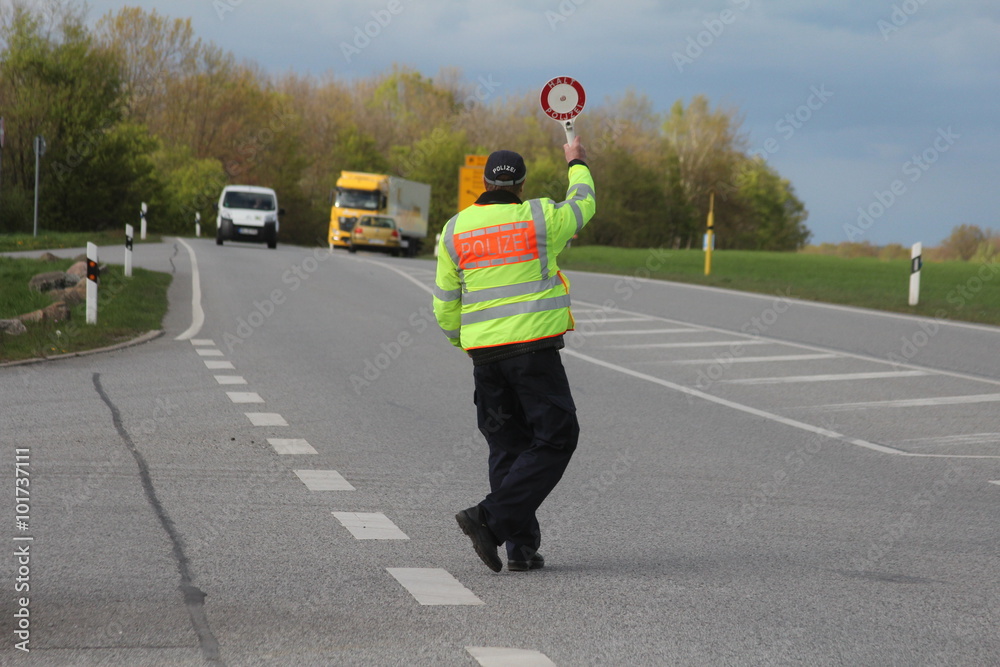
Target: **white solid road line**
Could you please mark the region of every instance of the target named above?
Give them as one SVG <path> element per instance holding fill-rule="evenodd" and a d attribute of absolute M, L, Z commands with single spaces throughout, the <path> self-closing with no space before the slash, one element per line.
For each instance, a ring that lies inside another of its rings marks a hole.
<path fill-rule="evenodd" d="M 772 301 L 779 299 L 798 305 L 830 310 L 835 310 L 905 320 L 916 323 L 923 322 L 933 322 L 937 324 L 984 331 L 1000 335 L 1000 327 L 942 319 L 938 319 L 850 306 L 812 301 L 788 297 L 778 294 L 770 295 L 717 287 L 665 281 L 646 278 L 637 281 L 645 284 L 687 289 L 726 293 L 741 297 Z M 619 280 L 624 276 L 620 275 L 592 272 L 586 272 L 587 275 L 602 276 Z M 615 310 L 622 313 L 627 311 Z M 589 304 L 595 306 L 600 306 L 596 304 Z"/>
<path fill-rule="evenodd" d="M 207 368 L 213 370 L 234 370 L 235 368 L 231 361 L 227 361 L 209 360 L 205 360 L 204 362 Z"/>
<path fill-rule="evenodd" d="M 881 401 L 833 404 L 817 406 L 801 406 L 797 409 L 813 409 L 832 412 L 837 411 L 846 411 L 873 408 L 899 408 L 973 404 L 977 403 L 1000 402 L 1000 394 L 981 394 L 979 395 L 967 395 Z"/>
<path fill-rule="evenodd" d="M 981 455 L 955 455 L 912 453 L 846 435 L 824 428 L 782 416 L 722 398 L 694 389 L 591 357 L 569 349 L 563 349 L 564 353 L 612 370 L 718 404 L 779 423 L 884 454 L 923 458 L 1000 458 L 1000 456 Z"/>
<path fill-rule="evenodd" d="M 800 376 L 767 377 L 726 380 L 721 380 L 720 383 L 742 385 L 764 385 L 773 384 L 862 380 L 913 377 L 922 377 L 930 374 L 924 371 L 913 370 L 905 371 L 865 372 Z"/>
<path fill-rule="evenodd" d="M 267 438 L 268 443 L 272 446 L 277 454 L 282 455 L 311 455 L 319 453 L 304 439 Z"/>
<path fill-rule="evenodd" d="M 175 338 L 175 340 L 184 340 L 191 339 L 199 333 L 204 323 L 204 313 L 201 302 L 200 274 L 196 256 L 192 247 L 180 237 L 176 239 L 187 249 L 190 258 L 192 270 L 192 323 L 188 329 Z"/>
<path fill-rule="evenodd" d="M 356 489 L 335 470 L 293 470 L 298 477 L 306 486 L 310 491 L 352 491 Z"/>
<path fill-rule="evenodd" d="M 331 512 L 344 527 L 348 529 L 357 540 L 409 540 L 408 536 L 404 533 L 387 517 L 381 513 Z"/>
<path fill-rule="evenodd" d="M 476 595 L 466 588 L 444 569 L 436 568 L 387 568 L 388 572 L 422 605 L 481 605 L 485 604 Z"/>
<path fill-rule="evenodd" d="M 922 458 L 1000 458 L 1000 456 L 946 455 L 915 453 L 907 452 L 882 445 L 851 437 L 826 429 L 723 399 L 614 364 L 608 363 L 566 348 L 564 353 L 616 371 L 744 412 L 763 417 L 789 426 L 835 439 L 880 453 Z M 965 374 L 937 370 L 920 367 L 910 364 L 893 364 L 894 366 L 929 371 L 933 373 L 991 383 L 1000 384 L 996 381 L 986 380 Z M 394 267 L 369 260 L 362 260 L 385 267 L 403 276 L 426 292 L 433 295 L 433 289 Z M 830 354 L 831 350 L 799 343 L 791 343 L 775 340 L 761 340 L 760 343 L 773 343 L 803 348 Z M 617 313 L 637 316 L 682 325 L 687 323 L 618 309 Z M 891 363 L 870 356 L 841 352 L 840 356 L 862 359 L 886 364 Z M 704 329 L 732 335 L 734 332 L 712 327 L 702 327 Z M 600 309 L 601 305 L 585 302 L 578 302 L 582 305 Z M 740 344 L 746 344 L 754 341 L 744 341 Z M 919 321 L 920 317 L 909 319 Z M 879 312 L 858 310 L 860 312 Z M 732 291 L 737 294 L 745 293 Z"/>
<path fill-rule="evenodd" d="M 831 349 L 803 343 L 772 339 L 762 336 L 753 336 L 751 339 L 769 341 L 774 343 L 816 352 L 836 354 L 838 356 L 857 359 L 894 367 L 928 371 L 934 374 L 1000 386 L 1000 380 L 994 380 L 964 373 L 932 368 L 909 363 L 902 363 L 872 356 Z M 617 308 L 616 313 L 635 315 L 642 315 L 651 319 L 671 324 L 686 325 L 690 323 L 668 318 L 643 314 Z M 737 332 L 721 328 L 697 325 L 706 331 L 712 331 L 727 335 L 741 335 Z M 868 311 L 861 309 L 856 309 L 860 312 L 886 315 L 877 311 Z M 1000 332 L 1000 328 L 994 327 L 975 327 L 971 328 L 989 329 Z M 907 316 L 898 316 L 916 321 L 920 319 Z M 596 306 L 590 302 L 577 301 L 582 304 Z M 748 296 L 761 296 L 747 293 Z"/>
<path fill-rule="evenodd" d="M 245 413 L 248 418 L 254 426 L 288 426 L 287 422 L 279 413 Z"/>
<path fill-rule="evenodd" d="M 542 653 L 532 650 L 497 647 L 477 647 L 467 646 L 466 650 L 478 662 L 481 667 L 555 667 L 555 663 Z"/>
<path fill-rule="evenodd" d="M 733 363 L 746 363 L 800 361 L 827 359 L 838 358 L 838 355 L 829 353 L 819 353 L 815 354 L 783 355 L 748 357 L 719 358 L 705 359 L 681 360 L 665 360 L 660 363 L 700 365 L 711 365 L 715 364 L 726 365 Z"/>

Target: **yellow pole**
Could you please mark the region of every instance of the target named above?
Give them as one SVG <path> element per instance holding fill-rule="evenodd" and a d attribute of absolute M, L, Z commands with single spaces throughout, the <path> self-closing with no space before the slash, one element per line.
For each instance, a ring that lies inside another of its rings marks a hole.
<path fill-rule="evenodd" d="M 714 238 L 714 190 L 710 192 L 710 207 L 708 215 L 707 224 L 705 260 L 705 275 L 708 276 L 711 272 L 711 261 Z"/>

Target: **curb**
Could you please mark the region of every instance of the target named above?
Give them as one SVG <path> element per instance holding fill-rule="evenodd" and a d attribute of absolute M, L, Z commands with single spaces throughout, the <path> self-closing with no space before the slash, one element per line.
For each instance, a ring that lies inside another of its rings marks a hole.
<path fill-rule="evenodd" d="M 162 330 L 151 330 L 131 340 L 105 347 L 52 356 L 14 361 L 10 362 L 0 363 L 1 368 L 40 363 L 50 361 L 86 356 L 118 350 L 148 342 L 161 336 L 165 332 Z"/>

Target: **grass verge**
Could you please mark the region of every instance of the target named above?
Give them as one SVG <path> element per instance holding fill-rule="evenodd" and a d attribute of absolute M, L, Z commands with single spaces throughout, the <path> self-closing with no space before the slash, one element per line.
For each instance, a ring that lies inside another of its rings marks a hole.
<path fill-rule="evenodd" d="M 558 260 L 562 269 L 600 272 L 720 287 L 839 304 L 932 317 L 1000 325 L 1000 262 L 937 262 L 924 264 L 921 273 L 920 304 L 914 307 L 908 305 L 910 260 L 883 261 L 875 258 L 847 258 L 809 254 L 730 250 L 713 252 L 711 276 L 704 276 L 704 252 L 691 250 L 629 249 L 595 246 L 575 246 L 567 249 Z"/>
<path fill-rule="evenodd" d="M 28 332 L 17 336 L 0 333 L 0 362 L 52 356 L 103 347 L 130 340 L 148 331 L 159 329 L 167 309 L 167 290 L 172 279 L 169 274 L 134 268 L 132 278 L 125 278 L 123 266 L 112 265 L 102 274 L 98 294 L 98 324 L 86 325 L 86 302 L 72 306 L 70 321 L 25 323 Z M 49 305 L 52 301 L 51 297 L 28 290 L 28 280 L 37 273 L 68 269 L 73 260 L 45 261 L 0 257 L 0 319 L 12 318 Z"/>
<path fill-rule="evenodd" d="M 85 247 L 88 241 L 100 246 L 105 245 L 125 244 L 125 229 L 119 230 L 108 230 L 97 232 L 74 232 L 58 233 L 54 232 L 42 233 L 36 237 L 31 234 L 0 234 L 0 252 L 10 252 Z M 138 228 L 133 243 L 156 243 L 162 240 L 160 236 L 148 234 L 145 241 L 140 241 L 138 237 Z"/>

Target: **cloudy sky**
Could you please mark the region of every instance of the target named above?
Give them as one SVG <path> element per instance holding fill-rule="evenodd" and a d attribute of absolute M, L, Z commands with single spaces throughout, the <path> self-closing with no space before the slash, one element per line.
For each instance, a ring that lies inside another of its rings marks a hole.
<path fill-rule="evenodd" d="M 554 75 L 571 75 L 586 86 L 588 105 L 619 98 L 630 89 L 645 94 L 659 111 L 667 111 L 673 102 L 704 93 L 714 105 L 736 106 L 743 114 L 752 147 L 792 183 L 808 210 L 813 243 L 867 240 L 880 246 L 888 243 L 937 245 L 956 224 L 968 223 L 1000 232 L 1000 5 L 996 0 L 845 0 L 819 3 L 785 0 L 560 0 L 483 2 L 455 0 L 134 0 L 130 3 L 89 0 L 91 20 L 127 4 L 192 19 L 197 35 L 273 72 L 330 73 L 343 78 L 364 77 L 401 63 L 432 77 L 444 67 L 459 67 L 467 82 L 488 81 L 498 96 L 534 91 Z"/>

